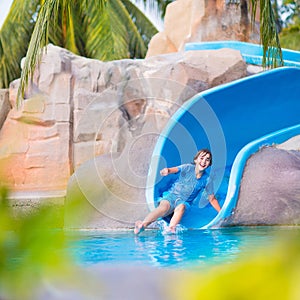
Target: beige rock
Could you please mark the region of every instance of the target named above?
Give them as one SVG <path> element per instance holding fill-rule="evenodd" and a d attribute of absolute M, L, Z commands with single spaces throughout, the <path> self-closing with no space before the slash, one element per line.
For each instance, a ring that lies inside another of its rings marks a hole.
<path fill-rule="evenodd" d="M 176 48 L 178 52 L 183 49 L 184 45 L 191 37 L 193 33 L 193 29 L 194 23 L 199 24 L 201 20 L 205 14 L 205 1 L 198 1 L 190 0 L 180 1 L 180 0 L 169 4 L 167 7 L 165 19 L 164 24 L 164 30 L 166 35 Z"/>
<path fill-rule="evenodd" d="M 299 185 L 300 177 L 300 152 L 293 150 L 286 150 L 270 146 L 268 147 L 263 147 L 248 159 L 244 170 L 240 188 L 238 202 L 233 214 L 225 220 L 225 224 L 232 226 L 259 225 L 300 225 L 300 189 Z"/>
<path fill-rule="evenodd" d="M 165 53 L 168 53 L 177 52 L 177 48 L 172 42 L 166 34 L 165 32 L 158 32 L 157 34 L 152 37 L 148 46 L 148 49 L 146 57 L 149 57 Z"/>
<path fill-rule="evenodd" d="M 281 144 L 276 145 L 276 148 L 284 150 L 295 150 L 300 151 L 300 134 L 289 139 L 283 143 Z"/>
<path fill-rule="evenodd" d="M 11 109 L 9 101 L 9 93 L 7 89 L 0 89 L 0 130 L 5 120 L 10 109 Z"/>
<path fill-rule="evenodd" d="M 186 43 L 193 42 L 232 40 L 257 43 L 260 43 L 258 23 L 258 17 L 252 29 L 251 28 L 251 18 L 249 9 L 247 4 L 243 1 L 239 4 L 231 4 L 226 1 L 220 0 L 215 1 L 195 0 L 178 0 L 171 3 L 167 6 L 164 24 L 164 30 L 153 37 L 149 44 L 147 57 L 167 53 L 182 51 Z"/>
<path fill-rule="evenodd" d="M 197 93 L 216 85 L 246 76 L 246 65 L 238 51 L 227 49 L 208 51 L 193 51 L 161 55 L 142 60 L 121 60 L 106 63 L 77 56 L 66 50 L 49 44 L 42 59 L 41 64 L 34 74 L 34 78 L 25 94 L 25 99 L 21 108 L 16 109 L 16 97 L 19 80 L 12 82 L 10 87 L 9 100 L 12 106 L 0 133 L 1 148 L 0 159 L 9 161 L 2 170 L 10 187 L 17 191 L 41 190 L 46 191 L 65 190 L 69 179 L 74 170 L 87 161 L 101 155 L 115 153 L 122 154 L 124 150 L 132 152 L 137 142 L 148 136 L 158 136 L 168 120 L 181 104 Z M 140 165 L 144 173 L 149 159 L 140 149 L 131 156 L 146 163 Z M 148 143 L 147 147 L 151 150 L 154 145 Z M 135 164 L 132 159 L 130 169 Z M 125 174 L 129 168 L 124 168 Z"/>

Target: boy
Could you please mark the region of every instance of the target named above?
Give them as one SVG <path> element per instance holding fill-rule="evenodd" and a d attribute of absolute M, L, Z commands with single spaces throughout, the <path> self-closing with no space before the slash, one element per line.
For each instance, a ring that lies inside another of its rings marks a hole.
<path fill-rule="evenodd" d="M 218 201 L 215 197 L 213 192 L 211 183 L 207 183 L 209 175 L 206 170 L 212 163 L 212 153 L 207 149 L 203 149 L 198 151 L 194 158 L 193 163 L 189 164 L 185 164 L 175 167 L 162 169 L 159 173 L 163 176 L 180 172 L 178 179 L 176 180 L 168 191 L 164 193 L 162 198 L 158 203 L 159 205 L 145 217 L 143 221 L 140 220 L 135 223 L 134 233 L 138 234 L 144 230 L 149 225 L 160 217 L 163 217 L 173 213 L 173 215 L 170 221 L 169 228 L 170 232 L 175 233 L 176 231 L 176 225 L 179 224 L 185 211 L 190 208 L 190 206 L 199 193 L 206 190 L 210 204 L 219 212 L 221 209 Z"/>

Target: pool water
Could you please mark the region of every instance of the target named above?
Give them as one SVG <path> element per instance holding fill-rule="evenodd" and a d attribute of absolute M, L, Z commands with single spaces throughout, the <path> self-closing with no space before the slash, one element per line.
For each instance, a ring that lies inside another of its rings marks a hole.
<path fill-rule="evenodd" d="M 74 237 L 74 232 L 72 235 L 72 241 L 70 245 L 70 249 L 76 260 L 81 265 L 89 265 L 101 263 L 116 264 L 130 263 L 132 265 L 145 265 L 162 268 L 167 268 L 186 269 L 192 267 L 204 267 L 221 263 L 229 263 L 235 260 L 241 255 L 247 255 L 263 247 L 267 247 L 278 238 L 278 235 L 293 231 L 300 231 L 299 227 L 237 227 L 233 228 L 228 228 L 208 230 L 187 230 L 177 234 L 164 234 L 159 230 L 146 230 L 136 237 L 132 231 L 104 231 L 82 232 Z"/>

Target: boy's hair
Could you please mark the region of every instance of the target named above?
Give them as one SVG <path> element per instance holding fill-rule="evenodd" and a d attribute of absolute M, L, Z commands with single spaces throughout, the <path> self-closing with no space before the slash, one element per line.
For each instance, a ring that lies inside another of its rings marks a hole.
<path fill-rule="evenodd" d="M 210 156 L 210 162 L 209 166 L 213 165 L 212 164 L 212 154 L 210 150 L 205 148 L 200 150 L 199 150 L 194 157 L 193 162 L 194 164 L 194 162 L 202 152 L 204 155 L 209 154 Z"/>

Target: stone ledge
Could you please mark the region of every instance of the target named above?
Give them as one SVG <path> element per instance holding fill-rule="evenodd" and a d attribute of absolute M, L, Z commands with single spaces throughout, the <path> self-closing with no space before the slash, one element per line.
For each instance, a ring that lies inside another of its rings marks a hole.
<path fill-rule="evenodd" d="M 62 190 L 58 191 L 22 191 L 10 192 L 8 197 L 11 204 L 15 206 L 32 206 L 39 205 L 43 203 L 58 205 L 63 205 L 65 200 L 66 192 L 65 190 Z"/>
<path fill-rule="evenodd" d="M 26 218 L 35 213 L 39 213 L 39 209 L 45 206 L 50 209 L 51 218 L 45 218 L 45 224 L 47 224 L 53 228 L 62 229 L 64 226 L 64 208 L 66 192 L 64 189 L 60 191 L 23 191 L 11 192 L 8 197 L 9 203 L 12 209 L 13 216 L 17 218 L 24 217 Z M 42 216 L 45 213 L 41 210 Z"/>

